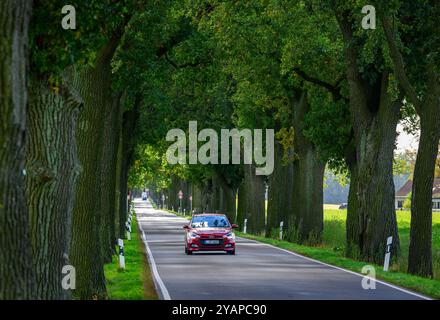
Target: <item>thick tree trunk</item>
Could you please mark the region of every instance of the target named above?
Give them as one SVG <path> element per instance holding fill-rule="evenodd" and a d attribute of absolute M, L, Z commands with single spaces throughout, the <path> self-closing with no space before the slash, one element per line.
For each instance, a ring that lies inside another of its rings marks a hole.
<path fill-rule="evenodd" d="M 427 98 L 427 100 L 420 113 L 421 132 L 414 173 L 414 179 L 412 189 L 411 218 L 410 241 L 408 263 L 408 272 L 414 274 L 423 276 L 432 277 L 433 273 L 432 266 L 432 192 L 435 168 L 438 151 L 438 147 L 440 135 L 440 104 L 438 100 L 440 96 L 440 86 L 432 82 L 433 91 Z"/>
<path fill-rule="evenodd" d="M 393 236 L 393 255 L 398 255 L 400 251 L 400 245 L 398 235 L 394 201 L 395 195 L 392 166 L 393 162 L 393 152 L 396 134 L 400 102 L 382 101 L 380 110 L 363 130 L 356 132 L 356 157 L 355 176 L 356 203 L 348 209 L 356 208 L 357 222 L 350 222 L 349 218 L 355 216 L 351 211 L 348 215 L 347 226 L 359 224 L 358 231 L 352 230 L 346 231 L 354 236 L 354 243 L 349 243 L 347 247 L 354 249 L 358 246 L 361 259 L 381 264 L 383 262 L 387 237 Z"/>
<path fill-rule="evenodd" d="M 112 260 L 112 256 L 115 252 L 115 248 L 116 240 L 114 236 L 115 232 L 115 217 L 116 179 L 117 153 L 119 138 L 118 124 L 121 119 L 119 119 L 120 95 L 116 95 L 112 100 L 112 105 L 108 111 L 104 123 L 103 141 L 107 142 L 103 146 L 100 164 L 101 166 L 101 176 L 100 193 L 102 220 L 100 227 L 101 236 L 102 254 L 104 263 L 110 263 Z"/>
<path fill-rule="evenodd" d="M 293 122 L 295 131 L 294 144 L 293 181 L 292 192 L 293 219 L 289 224 L 289 236 L 291 241 L 305 242 L 316 244 L 320 242 L 323 228 L 323 183 L 325 164 L 318 157 L 315 147 L 303 134 L 304 119 L 310 107 L 307 98 L 307 93 L 304 91 L 298 101 L 295 101 L 294 108 L 294 118 Z"/>
<path fill-rule="evenodd" d="M 269 179 L 268 199 L 267 210 L 267 215 L 266 236 L 269 237 L 279 236 L 273 233 L 274 229 L 279 228 L 282 221 L 284 230 L 287 230 L 289 226 L 289 221 L 292 220 L 293 208 L 292 197 L 293 199 L 293 163 L 284 163 L 283 158 L 283 154 L 284 152 L 281 145 L 277 142 L 275 143 L 274 162 L 274 170 Z"/>
<path fill-rule="evenodd" d="M 101 299 L 107 297 L 101 248 L 100 225 L 102 221 L 100 194 L 100 186 L 101 176 L 100 163 L 104 140 L 102 140 L 106 110 L 112 107 L 112 103 L 110 94 L 111 88 L 111 67 L 110 62 L 119 41 L 119 37 L 114 36 L 98 53 L 98 57 L 94 68 L 86 67 L 78 71 L 78 76 L 73 81 L 73 86 L 77 88 L 84 101 L 84 106 L 79 118 L 79 124 L 77 132 L 78 153 L 82 169 L 77 185 L 73 221 L 71 259 L 76 269 L 77 280 L 75 294 L 79 299 Z"/>
<path fill-rule="evenodd" d="M 251 165 L 243 165 L 244 177 L 239 189 L 238 208 L 238 214 L 237 221 L 240 226 L 241 230 L 243 230 L 244 224 L 244 219 L 247 219 L 247 232 L 259 235 L 264 233 L 265 229 L 265 185 L 262 176 L 257 176 L 255 173 L 255 166 Z"/>
<path fill-rule="evenodd" d="M 70 291 L 62 288 L 62 267 L 70 264 L 69 259 L 72 213 L 75 196 L 75 182 L 80 170 L 77 155 L 75 134 L 79 108 L 81 101 L 77 95 L 73 94 L 63 86 L 57 94 L 49 87 L 49 83 L 43 79 L 34 78 L 30 90 L 30 98 L 27 119 L 26 141 L 28 148 L 26 159 L 27 175 L 26 185 L 27 189 L 27 201 L 30 219 L 34 269 L 36 274 L 36 288 L 38 296 L 43 299 L 70 299 Z"/>
<path fill-rule="evenodd" d="M 28 37 L 28 28 L 32 2 L 27 0 L 2 0 L 0 4 L 0 126 L 0 257 L 0 299 L 29 299 L 36 298 L 34 287 L 34 280 L 28 214 L 25 195 L 25 141 L 27 90 L 26 83 L 28 71 L 27 57 Z"/>
<path fill-rule="evenodd" d="M 348 252 L 366 261 L 383 264 L 387 238 L 393 236 L 393 246 L 392 255 L 397 256 L 400 252 L 400 244 L 398 235 L 394 201 L 395 195 L 392 166 L 393 162 L 393 153 L 400 108 L 403 98 L 400 93 L 395 101 L 389 91 L 389 72 L 376 70 L 370 81 L 365 81 L 365 75 L 361 73 L 358 64 L 358 56 L 362 49 L 359 43 L 355 43 L 353 26 L 348 11 L 336 13 L 345 43 L 344 49 L 347 66 L 347 76 L 350 99 L 350 109 L 354 134 L 355 156 L 355 165 L 351 166 L 356 171 L 355 175 L 356 185 L 350 195 L 354 198 L 348 209 L 347 220 L 347 229 L 357 225 L 356 229 L 348 229 L 346 234 L 351 236 L 347 244 Z M 349 220 L 356 216 L 356 221 Z M 350 212 L 353 208 L 357 212 Z"/>

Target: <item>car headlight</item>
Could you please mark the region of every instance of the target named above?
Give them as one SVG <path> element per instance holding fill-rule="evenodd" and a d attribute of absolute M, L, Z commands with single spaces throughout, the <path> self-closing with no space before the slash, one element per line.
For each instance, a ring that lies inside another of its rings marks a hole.
<path fill-rule="evenodd" d="M 235 234 L 231 231 L 232 232 L 228 232 L 226 235 L 225 233 L 225 237 L 231 238 L 235 238 Z"/>
<path fill-rule="evenodd" d="M 189 235 L 190 238 L 196 238 L 200 236 L 198 234 L 194 232 L 190 232 Z"/>

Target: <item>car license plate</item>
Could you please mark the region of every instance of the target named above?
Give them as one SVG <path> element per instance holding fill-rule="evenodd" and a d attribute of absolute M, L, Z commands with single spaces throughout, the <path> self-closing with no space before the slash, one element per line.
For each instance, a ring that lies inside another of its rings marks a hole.
<path fill-rule="evenodd" d="M 207 244 L 219 244 L 219 240 L 205 240 L 204 243 Z"/>

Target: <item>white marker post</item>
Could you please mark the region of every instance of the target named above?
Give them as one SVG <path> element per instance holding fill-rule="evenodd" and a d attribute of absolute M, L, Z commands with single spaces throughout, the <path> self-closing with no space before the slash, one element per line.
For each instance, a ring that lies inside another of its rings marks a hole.
<path fill-rule="evenodd" d="M 118 239 L 119 251 L 119 265 L 120 269 L 125 269 L 125 263 L 124 252 L 123 241 L 122 239 Z"/>
<path fill-rule="evenodd" d="M 386 249 L 385 253 L 384 266 L 383 271 L 388 271 L 389 267 L 390 258 L 391 254 L 392 240 L 392 236 L 390 236 L 387 238 Z"/>
<path fill-rule="evenodd" d="M 282 240 L 283 240 L 283 221 L 280 222 L 280 226 L 279 239 Z"/>
<path fill-rule="evenodd" d="M 244 219 L 244 224 L 243 233 L 245 233 L 246 235 L 247 231 L 247 219 Z"/>
<path fill-rule="evenodd" d="M 129 222 L 127 222 L 126 225 L 127 236 L 127 240 L 131 240 L 131 226 Z"/>

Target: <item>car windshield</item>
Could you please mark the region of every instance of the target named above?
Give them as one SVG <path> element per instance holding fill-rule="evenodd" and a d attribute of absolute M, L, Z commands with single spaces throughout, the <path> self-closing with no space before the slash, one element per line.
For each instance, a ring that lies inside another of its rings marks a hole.
<path fill-rule="evenodd" d="M 219 228 L 230 227 L 230 225 L 228 219 L 224 216 L 218 216 L 212 215 L 214 216 L 194 216 L 191 223 L 191 227 L 194 228 Z"/>

